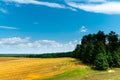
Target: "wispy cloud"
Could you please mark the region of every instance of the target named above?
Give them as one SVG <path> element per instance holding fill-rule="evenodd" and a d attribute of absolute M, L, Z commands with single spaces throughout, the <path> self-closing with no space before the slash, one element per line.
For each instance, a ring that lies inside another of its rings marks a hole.
<path fill-rule="evenodd" d="M 88 2 L 106 2 L 106 0 L 88 0 Z"/>
<path fill-rule="evenodd" d="M 7 13 L 7 10 L 2 8 L 0 8 L 0 12 L 5 13 Z"/>
<path fill-rule="evenodd" d="M 41 5 L 49 7 L 58 8 L 66 8 L 64 5 L 56 3 L 46 2 L 35 0 L 6 0 L 3 2 L 10 2 L 14 3 L 12 2 L 19 4 L 28 4 Z"/>
<path fill-rule="evenodd" d="M 75 49 L 76 44 L 80 43 L 79 42 L 78 40 L 67 42 L 69 43 L 61 43 L 54 40 L 40 40 L 30 41 L 30 38 L 28 37 L 24 38 L 16 37 L 13 37 L 9 38 L 1 38 L 0 41 L 0 51 L 4 53 L 45 53 L 60 52 L 64 52 L 71 51 Z"/>
<path fill-rule="evenodd" d="M 15 30 L 19 28 L 7 26 L 0 26 L 1 29 L 8 29 Z"/>
<path fill-rule="evenodd" d="M 49 7 L 54 8 L 68 9 L 74 11 L 78 11 L 74 8 L 69 6 L 67 6 L 63 4 L 51 2 L 40 1 L 36 0 L 3 0 L 4 2 L 9 3 L 15 3 L 16 7 L 17 6 L 17 7 L 21 5 L 19 4 L 27 4 L 40 5 Z M 16 5 L 16 4 L 17 4 L 17 5 Z"/>
<path fill-rule="evenodd" d="M 88 1 L 95 2 L 99 1 L 100 2 L 101 1 L 103 3 L 97 3 L 99 4 L 95 3 L 82 3 L 78 2 L 80 3 L 76 2 L 72 1 L 71 3 L 70 1 L 66 3 L 68 4 L 68 5 L 74 8 L 80 9 L 88 12 L 100 13 L 107 14 L 120 14 L 120 2 L 111 1 L 99 0 L 94 1 L 96 0 L 90 0 Z"/>
<path fill-rule="evenodd" d="M 4 38 L 0 39 L 0 44 L 15 44 L 22 43 L 29 42 L 29 39 L 31 38 L 27 37 L 22 39 L 23 38 L 17 37 L 13 37 L 11 38 Z"/>
<path fill-rule="evenodd" d="M 87 28 L 84 26 L 83 25 L 80 29 L 80 32 L 85 33 L 83 32 L 87 32 Z"/>

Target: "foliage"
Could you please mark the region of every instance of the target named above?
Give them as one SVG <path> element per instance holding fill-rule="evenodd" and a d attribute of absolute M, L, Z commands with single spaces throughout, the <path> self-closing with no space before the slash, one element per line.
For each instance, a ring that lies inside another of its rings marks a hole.
<path fill-rule="evenodd" d="M 104 70 L 108 69 L 109 66 L 106 55 L 102 53 L 101 53 L 97 54 L 97 55 L 95 59 L 96 70 L 97 69 Z"/>
<path fill-rule="evenodd" d="M 73 56 L 73 52 L 65 52 L 61 53 L 53 53 L 39 54 L 0 54 L 0 57 L 21 57 L 34 58 L 54 58 L 67 57 L 72 57 Z"/>
<path fill-rule="evenodd" d="M 112 31 L 108 34 L 106 34 L 102 31 L 97 32 L 99 33 L 94 34 L 90 34 L 83 36 L 83 38 L 81 40 L 81 44 L 79 44 L 77 45 L 75 50 L 74 51 L 74 55 L 75 55 L 74 57 L 79 59 L 83 61 L 84 63 L 88 63 L 96 66 L 96 68 L 101 70 L 108 69 L 110 67 L 120 67 L 120 41 L 118 35 L 117 33 L 116 35 L 116 33 Z"/>

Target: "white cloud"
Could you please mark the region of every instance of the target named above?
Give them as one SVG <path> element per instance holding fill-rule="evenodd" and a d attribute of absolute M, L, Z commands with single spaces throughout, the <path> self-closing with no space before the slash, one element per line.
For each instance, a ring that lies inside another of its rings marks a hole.
<path fill-rule="evenodd" d="M 7 26 L 0 26 L 1 29 L 9 29 L 14 30 L 18 29 L 18 28 Z"/>
<path fill-rule="evenodd" d="M 106 2 L 106 0 L 88 0 L 88 2 Z"/>
<path fill-rule="evenodd" d="M 16 8 L 17 7 L 20 7 L 20 4 L 27 4 L 40 5 L 49 7 L 53 8 L 57 8 L 68 9 L 74 11 L 78 11 L 76 9 L 68 6 L 66 6 L 63 4 L 56 3 L 52 2 L 48 2 L 36 0 L 3 0 L 4 2 L 9 3 L 15 3 Z"/>
<path fill-rule="evenodd" d="M 81 3 L 71 2 L 67 2 L 68 5 L 74 8 L 80 9 L 85 11 L 97 13 L 111 14 L 120 14 L 120 2 L 111 1 L 107 1 L 99 4 L 93 3 L 87 3 L 89 4 L 83 3 L 85 4 Z M 93 1 L 95 0 L 91 0 Z"/>
<path fill-rule="evenodd" d="M 98 2 L 96 3 L 102 2 L 106 2 L 108 0 L 65 0 L 65 2 L 83 2 L 87 3 L 92 2 Z"/>
<path fill-rule="evenodd" d="M 24 39 L 22 39 L 18 37 L 15 37 L 11 38 L 4 38 L 0 39 L 0 44 L 15 44 L 27 42 L 29 41 L 29 37 L 28 37 Z"/>
<path fill-rule="evenodd" d="M 15 37 L 11 38 L 4 38 L 0 39 L 0 53 L 47 53 L 58 52 L 62 52 L 73 51 L 75 48 L 76 44 L 80 43 L 79 42 L 78 40 L 67 42 L 69 43 L 62 43 L 52 40 L 42 40 L 30 41 L 30 38 L 22 38 L 18 37 Z"/>
<path fill-rule="evenodd" d="M 86 32 L 87 30 L 88 29 L 84 26 L 83 25 L 80 29 L 80 32 Z"/>
<path fill-rule="evenodd" d="M 0 12 L 4 13 L 8 13 L 6 12 L 8 11 L 2 8 L 0 8 Z"/>
<path fill-rule="evenodd" d="M 42 5 L 55 8 L 66 8 L 64 5 L 56 3 L 45 2 L 36 0 L 6 0 L 3 2 L 13 2 L 19 4 L 31 4 L 38 5 Z"/>

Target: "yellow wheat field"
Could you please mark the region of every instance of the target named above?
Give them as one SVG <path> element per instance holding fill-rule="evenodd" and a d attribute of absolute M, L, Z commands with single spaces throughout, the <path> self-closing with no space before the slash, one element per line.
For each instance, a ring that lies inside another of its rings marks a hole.
<path fill-rule="evenodd" d="M 42 58 L 44 59 L 40 58 L 7 58 L 3 57 L 5 58 L 0 58 L 0 80 L 37 80 L 37 79 L 41 80 L 47 78 L 52 77 L 58 74 L 60 74 L 70 69 L 81 67 L 80 68 L 86 67 L 81 65 L 77 65 L 77 63 L 75 63 L 75 59 L 71 58 Z"/>

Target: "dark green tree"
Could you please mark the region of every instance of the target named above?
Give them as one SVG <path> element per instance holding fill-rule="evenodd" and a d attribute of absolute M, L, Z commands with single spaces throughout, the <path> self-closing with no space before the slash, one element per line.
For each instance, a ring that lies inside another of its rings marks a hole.
<path fill-rule="evenodd" d="M 79 44 L 78 43 L 74 51 L 73 52 L 73 57 L 76 58 L 80 58 L 81 56 L 81 50 L 80 52 L 81 48 L 81 45 Z"/>
<path fill-rule="evenodd" d="M 99 31 L 96 35 L 96 39 L 97 43 L 100 42 L 102 42 L 105 46 L 106 40 L 106 36 L 104 32 L 103 31 Z"/>
<path fill-rule="evenodd" d="M 93 50 L 94 52 L 94 45 L 93 47 L 92 43 L 88 42 L 90 43 L 87 43 L 87 45 L 85 49 L 85 52 L 83 54 L 83 62 L 88 63 L 93 63 L 94 61 L 93 54 L 94 54 Z"/>
<path fill-rule="evenodd" d="M 99 53 L 106 53 L 106 48 L 103 42 L 97 42 L 95 46 L 94 51 L 96 55 Z"/>
<path fill-rule="evenodd" d="M 85 63 L 89 63 L 96 66 L 97 69 L 105 70 L 106 69 L 109 67 L 120 67 L 120 40 L 118 36 L 115 32 L 112 31 L 108 34 L 106 34 L 102 31 L 100 31 L 96 34 L 90 34 L 83 36 L 83 38 L 81 40 L 81 44 L 77 45 L 75 50 L 74 51 L 74 57 L 79 59 L 83 61 Z"/>
<path fill-rule="evenodd" d="M 120 47 L 118 50 L 113 53 L 113 67 L 120 67 Z"/>
<path fill-rule="evenodd" d="M 96 57 L 94 63 L 96 67 L 96 69 L 101 70 L 106 70 L 110 67 L 109 66 L 107 59 L 107 56 L 103 53 L 99 53 Z"/>
<path fill-rule="evenodd" d="M 115 32 L 111 31 L 107 36 L 108 46 L 107 44 L 108 49 L 107 47 L 108 51 L 110 51 L 112 53 L 118 49 L 119 45 L 119 41 L 118 36 Z"/>
<path fill-rule="evenodd" d="M 113 55 L 113 53 L 112 55 L 109 51 L 107 54 L 107 58 L 110 69 L 111 68 L 114 66 Z"/>

